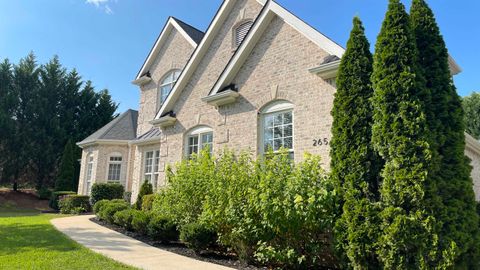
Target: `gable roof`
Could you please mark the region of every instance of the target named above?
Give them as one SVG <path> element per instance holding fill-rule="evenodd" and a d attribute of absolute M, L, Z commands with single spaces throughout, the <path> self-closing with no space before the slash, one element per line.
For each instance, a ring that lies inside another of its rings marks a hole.
<path fill-rule="evenodd" d="M 204 33 L 196 28 L 178 19 L 173 17 L 169 17 L 166 23 L 158 37 L 156 41 L 138 73 L 135 80 L 138 80 L 148 72 L 156 57 L 159 51 L 167 39 L 172 30 L 172 29 L 176 29 L 195 49 L 202 39 L 204 35 Z"/>
<path fill-rule="evenodd" d="M 276 16 L 280 17 L 283 21 L 296 30 L 329 54 L 329 56 L 324 60 L 331 62 L 335 60 L 339 60 L 342 56 L 345 50 L 344 48 L 315 29 L 297 17 L 274 1 L 270 0 L 260 14 L 249 32 L 240 46 L 234 54 L 214 85 L 210 92 L 210 95 L 214 95 L 221 91 L 225 86 L 230 84 L 254 48 L 256 44 L 270 23 Z"/>
<path fill-rule="evenodd" d="M 224 0 L 208 27 L 204 37 L 200 43 L 196 48 L 170 93 L 166 100 L 157 113 L 155 119 L 159 118 L 167 112 L 172 110 L 174 104 L 183 89 L 187 84 L 189 80 L 197 68 L 203 58 L 208 51 L 211 44 L 216 35 L 220 30 L 223 25 L 223 22 L 227 19 L 230 12 L 238 0 Z M 264 5 L 267 0 L 258 0 L 256 1 L 262 5 Z"/>
<path fill-rule="evenodd" d="M 266 28 L 269 22 L 274 17 L 271 15 L 278 15 L 287 23 L 299 31 L 329 53 L 341 57 L 344 51 L 342 47 L 331 40 L 295 16 L 272 0 L 257 0 L 260 4 L 265 5 L 263 9 L 240 46 L 230 60 L 228 66 L 239 61 L 235 58 L 244 53 L 242 48 L 253 49 L 254 42 L 247 42 L 249 37 L 256 36 L 258 41 L 259 36 Z M 208 50 L 211 43 L 237 0 L 225 0 L 212 21 L 202 41 L 196 49 L 166 100 L 161 107 L 154 119 L 159 119 L 166 112 L 172 110 L 175 103 L 184 88 L 193 74 L 201 60 Z M 224 82 L 220 78 L 230 73 L 226 68 L 219 79 L 218 83 L 220 84 L 219 89 Z"/>
<path fill-rule="evenodd" d="M 136 138 L 138 116 L 138 112 L 134 110 L 130 109 L 117 117 L 106 125 L 95 132 L 82 141 L 76 144 L 81 147 L 86 145 L 100 142 L 113 141 L 126 141 L 131 140 Z"/>

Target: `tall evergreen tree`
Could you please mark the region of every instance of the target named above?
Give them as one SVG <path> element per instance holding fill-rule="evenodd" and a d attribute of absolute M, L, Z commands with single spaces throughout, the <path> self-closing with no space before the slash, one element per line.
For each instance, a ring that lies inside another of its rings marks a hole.
<path fill-rule="evenodd" d="M 436 208 L 431 209 L 434 213 L 438 223 L 441 227 L 439 240 L 441 246 L 448 246 L 453 240 L 459 248 L 457 264 L 472 262 L 476 258 L 467 258 L 473 255 L 471 251 L 478 239 L 478 218 L 469 162 L 464 153 L 465 149 L 465 131 L 464 113 L 460 98 L 457 93 L 453 82 L 448 63 L 448 52 L 433 13 L 424 0 L 413 0 L 410 13 L 411 24 L 415 34 L 417 47 L 419 52 L 418 58 L 420 70 L 426 81 L 426 86 L 429 90 L 430 97 L 427 101 L 427 121 L 431 138 L 430 142 L 433 161 L 429 175 L 436 184 L 441 202 L 428 204 Z"/>
<path fill-rule="evenodd" d="M 435 191 L 428 178 L 432 155 L 430 150 L 427 119 L 425 112 L 425 100 L 430 96 L 417 64 L 418 53 L 414 35 L 410 25 L 409 17 L 399 0 L 390 0 L 388 8 L 376 45 L 372 78 L 374 90 L 373 102 L 374 112 L 374 122 L 372 132 L 372 141 L 375 148 L 386 162 L 382 171 L 381 206 L 382 231 L 378 241 L 378 254 L 385 269 L 414 269 L 443 267 L 448 264 L 454 250 L 454 245 L 443 251 L 438 246 L 438 237 L 435 217 L 428 210 L 427 201 L 435 201 Z M 439 257 L 443 257 L 443 261 L 437 261 Z"/>
<path fill-rule="evenodd" d="M 18 104 L 18 95 L 14 92 L 12 66 L 8 60 L 6 60 L 0 64 L 0 135 L 0 183 L 4 182 L 8 183 L 5 166 L 7 166 L 8 159 L 13 153 L 9 153 L 9 143 L 13 138 L 15 131 L 15 121 L 14 117 L 15 109 Z"/>
<path fill-rule="evenodd" d="M 378 268 L 379 264 L 375 251 L 374 245 L 379 229 L 379 221 L 376 210 L 379 193 L 378 189 L 379 183 L 380 159 L 373 149 L 371 142 L 372 117 L 373 113 L 371 99 L 373 91 L 370 79 L 372 72 L 373 59 L 369 49 L 370 45 L 365 36 L 363 26 L 359 18 L 355 17 L 345 53 L 342 58 L 337 79 L 337 86 L 332 113 L 333 118 L 331 150 L 331 174 L 335 181 L 342 196 L 342 214 L 336 224 L 336 233 L 339 249 L 346 254 L 351 266 L 359 269 Z"/>
<path fill-rule="evenodd" d="M 61 160 L 59 168 L 59 172 L 56 179 L 55 186 L 55 190 L 60 191 L 75 191 L 76 182 L 75 175 L 75 165 L 76 161 L 75 152 L 75 145 L 73 141 L 69 140 L 65 146 L 63 154 Z"/>

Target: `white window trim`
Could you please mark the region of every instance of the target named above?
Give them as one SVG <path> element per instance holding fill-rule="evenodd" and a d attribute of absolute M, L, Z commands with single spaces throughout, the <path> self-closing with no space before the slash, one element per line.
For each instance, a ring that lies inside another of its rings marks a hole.
<path fill-rule="evenodd" d="M 147 179 L 147 175 L 150 175 L 150 181 L 155 191 L 157 188 L 159 179 L 160 157 L 160 150 L 156 149 L 154 149 L 144 150 L 142 160 L 143 160 L 142 164 L 142 168 L 141 183 L 142 183 Z M 149 152 L 152 152 L 152 167 L 151 172 L 146 173 L 147 155 Z M 158 158 L 158 163 L 156 166 L 156 161 Z M 157 165 L 157 171 L 154 170 Z M 155 178 L 157 178 L 156 182 L 154 182 Z"/>
<path fill-rule="evenodd" d="M 198 145 L 197 154 L 198 154 L 203 150 L 203 146 L 202 135 L 208 134 L 211 133 L 212 135 L 211 149 L 210 150 L 212 154 L 213 152 L 213 139 L 214 135 L 213 133 L 213 129 L 207 126 L 201 126 L 194 128 L 189 132 L 185 134 L 184 147 L 184 154 L 187 159 L 190 155 L 189 150 L 189 139 L 195 135 L 198 139 Z"/>
<path fill-rule="evenodd" d="M 265 128 L 265 117 L 271 115 L 288 112 L 291 112 L 292 116 L 292 148 L 287 152 L 294 154 L 295 150 L 295 124 L 294 105 L 287 101 L 282 100 L 276 101 L 270 103 L 260 110 L 259 117 L 259 135 L 258 148 L 261 155 L 265 155 L 265 146 L 264 144 L 265 136 L 264 132 Z M 275 153 L 279 151 L 274 151 Z"/>
<path fill-rule="evenodd" d="M 121 177 L 123 169 L 123 157 L 121 153 L 113 153 L 109 155 L 107 163 L 107 182 L 110 183 L 116 183 L 120 184 L 121 180 Z M 118 164 L 120 165 L 120 169 L 118 177 L 118 180 L 110 180 L 110 165 L 115 165 L 113 164 Z M 112 160 L 114 161 L 110 160 L 113 158 L 119 158 L 122 160 Z"/>
<path fill-rule="evenodd" d="M 84 191 L 85 189 L 85 194 L 88 195 L 90 194 L 93 180 L 93 175 L 94 161 L 94 157 L 93 153 L 89 153 L 86 158 L 87 166 L 86 165 L 85 180 L 85 184 Z"/>
<path fill-rule="evenodd" d="M 172 90 L 181 73 L 181 69 L 171 69 L 165 74 L 164 75 L 159 81 L 157 89 L 157 109 L 159 109 L 166 100 L 168 96 Z M 165 100 L 162 101 L 162 95 L 163 97 L 162 88 L 165 86 L 169 86 L 167 85 L 171 85 L 169 93 L 165 96 Z M 172 77 L 172 81 L 165 81 Z M 175 79 L 175 73 L 178 73 L 177 77 Z"/>

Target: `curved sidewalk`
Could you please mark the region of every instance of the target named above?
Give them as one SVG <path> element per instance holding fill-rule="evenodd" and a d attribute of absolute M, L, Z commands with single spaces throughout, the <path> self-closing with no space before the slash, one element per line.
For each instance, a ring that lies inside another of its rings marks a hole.
<path fill-rule="evenodd" d="M 93 215 L 85 215 L 83 216 L 77 216 L 54 219 L 50 221 L 57 229 L 65 234 L 75 241 L 96 252 L 125 264 L 143 269 L 176 270 L 226 270 L 232 268 L 201 261 L 156 248 L 90 221 Z"/>

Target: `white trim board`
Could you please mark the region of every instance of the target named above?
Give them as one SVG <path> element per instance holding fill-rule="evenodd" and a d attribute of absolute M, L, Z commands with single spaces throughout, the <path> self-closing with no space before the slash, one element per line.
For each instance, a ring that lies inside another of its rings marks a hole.
<path fill-rule="evenodd" d="M 196 48 L 198 44 L 192 39 L 178 23 L 173 17 L 169 17 L 164 27 L 156 41 L 149 54 L 142 67 L 135 78 L 134 82 L 140 79 L 141 76 L 150 68 L 154 61 L 159 51 L 162 47 L 168 38 L 169 34 L 171 33 L 172 29 L 176 29 L 188 42 L 193 48 Z"/>
<path fill-rule="evenodd" d="M 215 84 L 212 89 L 210 95 L 216 95 L 226 84 L 230 84 L 248 57 L 268 26 L 276 15 L 293 28 L 302 34 L 318 46 L 330 54 L 335 55 L 341 59 L 345 49 L 328 38 L 304 22 L 274 1 L 269 1 L 257 20 L 253 25 L 251 30 L 245 38 L 245 40 L 240 46 Z"/>

